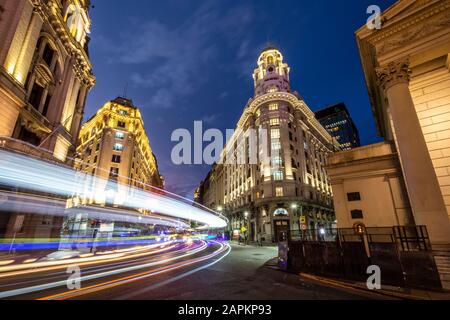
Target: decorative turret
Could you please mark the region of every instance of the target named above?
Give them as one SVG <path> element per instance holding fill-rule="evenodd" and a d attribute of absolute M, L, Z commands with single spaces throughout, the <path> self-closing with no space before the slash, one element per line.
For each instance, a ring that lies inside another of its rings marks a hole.
<path fill-rule="evenodd" d="M 258 67 L 253 74 L 255 89 L 255 96 L 263 95 L 267 93 L 280 91 L 287 92 L 291 92 L 289 77 L 290 67 L 285 63 L 283 63 L 283 57 L 280 51 L 276 48 L 272 46 L 269 46 L 262 51 L 257 61 Z"/>

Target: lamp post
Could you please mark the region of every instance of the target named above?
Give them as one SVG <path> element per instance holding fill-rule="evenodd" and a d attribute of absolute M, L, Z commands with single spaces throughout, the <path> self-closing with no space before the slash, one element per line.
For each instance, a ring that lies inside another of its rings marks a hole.
<path fill-rule="evenodd" d="M 246 230 L 245 229 L 244 235 L 245 233 L 244 243 L 246 246 L 248 241 L 249 219 L 248 220 L 249 216 L 249 212 L 247 211 L 246 211 L 244 213 L 244 218 L 245 218 L 244 222 Z"/>
<path fill-rule="evenodd" d="M 225 241 L 225 231 L 230 232 L 228 231 L 232 228 L 231 227 L 229 223 L 225 229 L 224 227 L 224 231 L 222 235 L 222 237 Z M 221 214 L 219 215 L 223 215 L 224 208 L 223 210 L 223 208 L 220 204 L 217 208 L 217 211 Z M 230 239 L 231 241 L 231 236 Z"/>

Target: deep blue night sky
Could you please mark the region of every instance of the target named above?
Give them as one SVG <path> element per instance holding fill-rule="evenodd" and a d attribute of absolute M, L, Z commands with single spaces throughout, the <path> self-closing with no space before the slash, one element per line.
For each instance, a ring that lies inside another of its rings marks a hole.
<path fill-rule="evenodd" d="M 269 41 L 280 49 L 291 68 L 291 87 L 300 93 L 313 111 L 338 102 L 345 102 L 360 131 L 362 144 L 370 144 L 380 140 L 377 136 L 370 108 L 354 34 L 367 20 L 366 8 L 373 3 L 384 9 L 393 4 L 395 0 L 351 0 L 339 1 L 311 0 L 232 1 L 210 0 L 201 1 L 171 0 L 160 1 L 152 0 L 92 0 L 94 7 L 91 11 L 93 21 L 90 50 L 91 57 L 97 82 L 88 99 L 85 118 L 89 118 L 105 102 L 123 94 L 127 83 L 127 94 L 141 110 L 153 150 L 156 156 L 168 190 L 192 198 L 193 191 L 209 170 L 208 165 L 176 166 L 170 160 L 171 151 L 175 143 L 170 141 L 172 130 L 179 128 L 193 129 L 194 120 L 203 120 L 205 128 L 234 129 L 248 99 L 253 96 L 253 85 L 252 74 L 259 53 Z"/>

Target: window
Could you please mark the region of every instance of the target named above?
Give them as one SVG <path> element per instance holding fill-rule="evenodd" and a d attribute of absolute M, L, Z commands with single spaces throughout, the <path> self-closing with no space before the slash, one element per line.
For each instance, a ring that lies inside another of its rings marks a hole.
<path fill-rule="evenodd" d="M 281 142 L 278 140 L 273 140 L 271 144 L 272 150 L 273 151 L 282 149 L 281 148 Z"/>
<path fill-rule="evenodd" d="M 270 126 L 276 126 L 280 124 L 279 118 L 271 118 L 270 121 Z"/>
<path fill-rule="evenodd" d="M 273 175 L 274 176 L 274 180 L 278 181 L 282 181 L 283 179 L 283 172 L 281 171 L 275 171 Z"/>
<path fill-rule="evenodd" d="M 117 178 L 119 175 L 119 168 L 111 168 L 109 171 L 109 177 L 112 178 Z"/>
<path fill-rule="evenodd" d="M 119 143 L 115 143 L 114 146 L 114 151 L 122 151 L 123 149 L 123 144 Z"/>
<path fill-rule="evenodd" d="M 274 111 L 279 109 L 279 107 L 278 103 L 272 103 L 270 104 L 269 105 L 269 111 Z"/>
<path fill-rule="evenodd" d="M 307 142 L 305 140 L 304 143 L 304 149 L 307 150 L 309 149 L 309 146 Z"/>
<path fill-rule="evenodd" d="M 292 141 L 293 140 L 293 136 L 292 132 L 289 132 L 289 140 Z"/>
<path fill-rule="evenodd" d="M 267 93 L 273 93 L 278 92 L 278 88 L 275 86 L 273 86 L 267 89 Z"/>
<path fill-rule="evenodd" d="M 353 210 L 352 209 L 351 214 L 352 219 L 363 219 L 363 214 L 362 210 Z"/>
<path fill-rule="evenodd" d="M 272 165 L 276 167 L 278 167 L 282 166 L 283 162 L 282 163 L 282 158 L 279 156 L 274 156 L 272 160 Z"/>
<path fill-rule="evenodd" d="M 280 129 L 271 129 L 271 138 L 274 139 L 279 139 L 280 137 Z"/>
<path fill-rule="evenodd" d="M 115 138 L 120 139 L 124 139 L 124 135 L 125 136 L 123 132 L 116 132 L 115 134 Z"/>
<path fill-rule="evenodd" d="M 120 163 L 121 161 L 121 156 L 119 155 L 113 155 L 112 158 L 112 162 L 115 163 Z"/>
<path fill-rule="evenodd" d="M 41 102 L 42 97 L 44 90 L 44 88 L 38 84 L 36 83 L 34 83 L 33 88 L 30 94 L 29 98 L 29 102 L 35 109 L 39 109 Z"/>
<path fill-rule="evenodd" d="M 47 116 L 48 110 L 52 96 L 51 94 L 47 94 L 47 97 L 46 97 L 42 112 L 42 115 Z"/>
<path fill-rule="evenodd" d="M 257 118 L 259 118 L 261 114 L 261 112 L 259 108 L 258 110 L 256 110 L 255 114 Z"/>
<path fill-rule="evenodd" d="M 121 128 L 125 128 L 126 124 L 124 123 L 126 122 L 120 121 L 119 120 L 117 126 Z"/>
<path fill-rule="evenodd" d="M 51 66 L 53 59 L 54 55 L 54 51 L 49 44 L 46 44 L 43 54 L 42 58 L 45 63 L 46 63 L 48 67 L 52 67 Z"/>
<path fill-rule="evenodd" d="M 276 197 L 283 197 L 283 188 L 281 187 L 276 187 L 275 191 Z"/>
<path fill-rule="evenodd" d="M 360 193 L 358 192 L 354 192 L 352 193 L 347 193 L 347 198 L 349 202 L 355 201 L 359 201 L 361 200 Z"/>
<path fill-rule="evenodd" d="M 119 114 L 122 115 L 128 115 L 128 112 L 125 110 L 119 110 Z"/>

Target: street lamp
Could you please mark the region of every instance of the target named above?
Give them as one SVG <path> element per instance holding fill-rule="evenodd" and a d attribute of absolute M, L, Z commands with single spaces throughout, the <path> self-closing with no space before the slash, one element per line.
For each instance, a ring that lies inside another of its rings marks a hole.
<path fill-rule="evenodd" d="M 294 202 L 291 206 L 292 209 L 297 209 L 298 207 L 299 206 L 295 203 Z"/>
<path fill-rule="evenodd" d="M 249 214 L 248 210 L 247 212 L 246 210 L 244 213 L 245 218 L 247 219 Z"/>
<path fill-rule="evenodd" d="M 217 209 L 217 211 L 222 212 L 223 210 L 222 206 L 218 206 Z"/>

